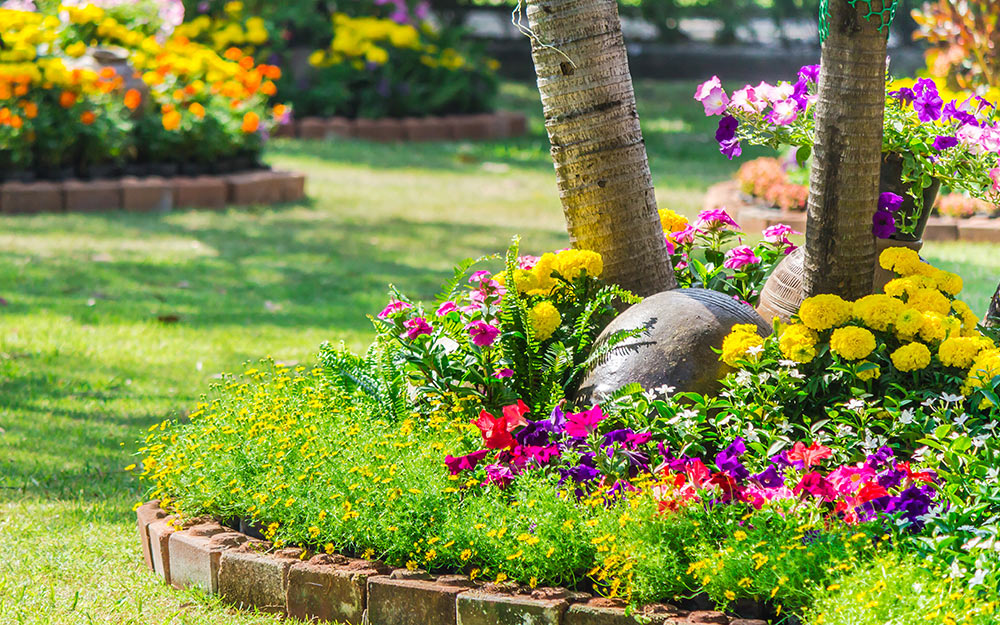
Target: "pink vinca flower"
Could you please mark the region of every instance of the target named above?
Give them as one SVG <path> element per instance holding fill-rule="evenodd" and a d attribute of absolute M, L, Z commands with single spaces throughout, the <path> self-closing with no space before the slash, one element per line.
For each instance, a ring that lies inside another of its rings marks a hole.
<path fill-rule="evenodd" d="M 499 334 L 500 330 L 494 326 L 482 320 L 478 320 L 469 324 L 466 328 L 474 344 L 480 347 L 487 347 L 493 344 Z"/>
<path fill-rule="evenodd" d="M 432 333 L 433 329 L 424 317 L 417 317 L 407 321 L 403 324 L 406 329 L 405 335 L 408 340 L 413 340 L 422 335 L 428 335 Z"/>
<path fill-rule="evenodd" d="M 377 316 L 382 319 L 386 319 L 391 316 L 396 314 L 404 310 L 412 308 L 412 305 L 406 302 L 400 301 L 391 301 Z"/>
<path fill-rule="evenodd" d="M 755 255 L 753 249 L 745 245 L 734 247 L 725 254 L 724 267 L 735 270 L 739 270 L 749 265 L 757 264 L 761 263 L 761 259 Z"/>
<path fill-rule="evenodd" d="M 739 226 L 726 211 L 725 209 L 711 209 L 702 211 L 698 215 L 698 226 L 708 228 L 709 230 L 718 229 L 724 229 L 731 226 L 734 230 L 739 230 Z"/>
<path fill-rule="evenodd" d="M 497 379 L 502 379 L 512 377 L 514 373 L 513 369 L 507 368 L 502 368 L 494 373 L 493 377 Z"/>
<path fill-rule="evenodd" d="M 459 310 L 457 306 L 454 302 L 450 301 L 446 301 L 440 305 L 436 311 L 436 315 L 439 317 L 442 317 Z"/>

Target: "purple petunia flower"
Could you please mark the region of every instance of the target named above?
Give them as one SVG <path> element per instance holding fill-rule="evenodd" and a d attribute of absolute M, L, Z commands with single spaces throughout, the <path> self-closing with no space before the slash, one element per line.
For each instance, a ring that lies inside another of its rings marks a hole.
<path fill-rule="evenodd" d="M 813 83 L 818 83 L 821 66 L 817 64 L 818 65 L 809 65 L 801 67 L 798 73 L 798 77 L 802 80 L 806 80 Z"/>
<path fill-rule="evenodd" d="M 932 146 L 935 150 L 942 151 L 958 145 L 958 139 L 953 136 L 940 135 L 935 137 Z"/>
<path fill-rule="evenodd" d="M 898 211 L 902 205 L 903 201 L 903 198 L 897 194 L 890 192 L 885 192 L 880 194 L 878 205 L 878 210 L 888 211 L 894 213 Z"/>
<path fill-rule="evenodd" d="M 956 100 L 952 100 L 945 105 L 942 112 L 944 120 L 954 120 L 966 125 L 979 125 L 974 115 L 968 112 L 967 108 L 971 99 L 959 105 Z"/>
<path fill-rule="evenodd" d="M 771 489 L 778 488 L 784 485 L 784 479 L 779 471 L 772 465 L 760 473 L 753 475 L 751 478 L 763 487 Z"/>
<path fill-rule="evenodd" d="M 935 121 L 941 118 L 942 114 L 943 101 L 937 91 L 937 89 L 933 82 L 927 81 L 922 86 L 918 80 L 918 84 L 914 91 L 917 95 L 913 102 L 913 106 L 921 122 L 928 122 Z"/>
<path fill-rule="evenodd" d="M 715 460 L 715 464 L 719 470 L 726 473 L 735 480 L 740 481 L 745 479 L 749 476 L 749 472 L 738 459 L 746 452 L 746 447 L 742 438 L 736 438 L 727 448 L 717 454 Z"/>
<path fill-rule="evenodd" d="M 732 160 L 742 155 L 742 149 L 740 141 L 734 138 L 720 143 L 720 152 L 730 160 Z"/>
<path fill-rule="evenodd" d="M 731 115 L 726 114 L 720 119 L 717 130 L 715 134 L 716 141 L 721 144 L 726 141 L 732 140 L 736 135 L 736 129 L 738 128 L 739 124 L 738 120 Z"/>
<path fill-rule="evenodd" d="M 899 100 L 903 105 L 912 103 L 915 99 L 916 95 L 913 89 L 904 87 L 896 91 L 890 92 L 889 96 Z"/>
<path fill-rule="evenodd" d="M 897 230 L 894 216 L 890 211 L 878 210 L 873 217 L 873 233 L 877 238 L 886 239 L 892 236 Z"/>

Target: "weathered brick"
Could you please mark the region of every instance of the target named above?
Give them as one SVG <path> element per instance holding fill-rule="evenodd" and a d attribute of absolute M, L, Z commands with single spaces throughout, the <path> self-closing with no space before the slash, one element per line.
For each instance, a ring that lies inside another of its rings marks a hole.
<path fill-rule="evenodd" d="M 171 584 L 171 573 L 169 553 L 169 538 L 175 531 L 172 523 L 173 517 L 168 516 L 152 522 L 148 526 L 151 561 L 154 572 L 162 578 L 167 584 Z"/>
<path fill-rule="evenodd" d="M 644 620 L 640 621 L 633 616 L 626 615 L 626 610 L 623 603 L 610 601 L 603 598 L 598 598 L 584 603 L 571 604 L 564 617 L 564 625 L 637 625 L 641 623 L 652 625 L 671 625 L 682 622 L 686 619 L 687 614 L 668 604 L 657 604 L 641 608 L 638 612 Z"/>
<path fill-rule="evenodd" d="M 150 539 L 148 530 L 148 526 L 153 522 L 166 517 L 167 513 L 161 509 L 159 500 L 153 500 L 142 505 L 136 510 L 138 535 L 143 554 L 144 561 L 149 569 L 153 569 Z"/>
<path fill-rule="evenodd" d="M 218 575 L 218 592 L 224 600 L 244 609 L 255 608 L 263 612 L 285 614 L 286 610 L 285 599 L 289 570 L 293 564 L 299 561 L 301 550 L 286 550 L 270 553 L 255 548 L 254 543 L 246 543 L 239 548 L 226 550 L 221 553 Z"/>
<path fill-rule="evenodd" d="M 306 562 L 295 562 L 289 570 L 286 594 L 286 605 L 289 616 L 303 620 L 316 619 L 326 621 L 356 623 L 362 622 L 366 605 L 366 594 L 368 578 L 388 572 L 381 564 L 360 560 L 350 560 L 342 556 L 321 554 Z"/>
<path fill-rule="evenodd" d="M 724 614 L 720 612 L 711 610 L 701 610 L 692 612 L 688 616 L 686 623 L 704 625 L 729 625 L 729 618 Z"/>
<path fill-rule="evenodd" d="M 563 614 L 570 605 L 565 599 L 551 600 L 541 600 L 522 595 L 507 595 L 493 594 L 480 590 L 472 590 L 457 597 L 457 625 L 519 625 L 527 623 L 533 625 L 561 625 Z"/>
<path fill-rule="evenodd" d="M 780 224 L 788 225 L 795 230 L 804 233 L 806 229 L 807 215 L 805 212 L 790 211 L 772 211 L 773 214 L 768 218 L 767 223 L 768 227 Z M 742 224 L 744 232 L 752 232 L 749 228 Z"/>
<path fill-rule="evenodd" d="M 30 183 L 8 182 L 0 186 L 0 210 L 6 214 L 56 213 L 64 211 L 64 198 L 60 184 L 49 182 L 34 182 Z"/>
<path fill-rule="evenodd" d="M 169 540 L 170 566 L 170 584 L 177 588 L 198 588 L 207 593 L 218 593 L 218 572 L 222 551 L 239 545 L 246 541 L 246 536 L 233 532 L 227 532 L 225 528 L 216 523 L 208 523 L 189 528 L 172 534 Z"/>
<path fill-rule="evenodd" d="M 356 119 L 354 125 L 357 138 L 373 141 L 384 142 L 390 142 L 401 141 L 405 139 L 405 134 L 402 120 L 387 118 L 373 120 L 369 119 Z"/>
<path fill-rule="evenodd" d="M 316 117 L 307 117 L 296 121 L 296 133 L 299 138 L 306 139 L 322 139 L 326 138 L 327 132 L 327 122 L 325 119 Z"/>
<path fill-rule="evenodd" d="M 165 179 L 160 177 L 139 178 L 131 177 L 126 177 L 121 180 L 122 194 L 122 205 L 125 211 L 144 212 L 165 212 L 173 209 L 173 185 Z"/>
<path fill-rule="evenodd" d="M 931 216 L 926 225 L 922 238 L 925 241 L 953 241 L 958 239 L 959 233 L 958 221 L 953 218 Z"/>
<path fill-rule="evenodd" d="M 328 139 L 333 138 L 348 138 L 356 136 L 356 130 L 354 121 L 344 117 L 332 117 L 327 120 L 325 137 Z"/>
<path fill-rule="evenodd" d="M 452 139 L 452 135 L 453 129 L 451 124 L 439 117 L 426 117 L 422 118 L 407 118 L 402 121 L 407 141 L 446 141 Z"/>
<path fill-rule="evenodd" d="M 468 588 L 443 585 L 432 579 L 395 579 L 391 576 L 373 576 L 368 579 L 368 617 L 370 625 L 457 625 L 456 598 Z M 397 577 L 403 576 L 394 572 Z"/>
<path fill-rule="evenodd" d="M 280 202 L 282 189 L 280 184 L 275 184 L 275 179 L 272 173 L 267 171 L 233 174 L 225 177 L 228 190 L 228 200 L 230 204 L 241 206 L 260 204 L 266 205 Z"/>
<path fill-rule="evenodd" d="M 454 129 L 455 138 L 459 140 L 483 140 L 491 138 L 492 128 L 492 123 L 483 116 L 477 115 L 458 115 L 450 117 L 450 121 Z"/>
<path fill-rule="evenodd" d="M 173 186 L 173 196 L 174 206 L 188 208 L 193 207 L 219 209 L 225 208 L 228 198 L 228 188 L 224 178 L 213 176 L 199 176 L 195 177 L 176 177 L 171 179 Z"/>
<path fill-rule="evenodd" d="M 273 171 L 272 176 L 275 181 L 280 187 L 280 202 L 290 202 L 299 201 L 305 198 L 305 185 L 306 175 L 298 172 L 278 171 Z"/>
<path fill-rule="evenodd" d="M 996 243 L 1000 242 L 1000 220 L 974 217 L 969 219 L 963 219 L 958 224 L 958 239 L 965 242 L 981 242 Z"/>
<path fill-rule="evenodd" d="M 122 209 L 122 188 L 120 180 L 102 180 L 98 179 L 86 181 L 69 180 L 62 183 L 66 212 L 98 212 L 118 210 Z"/>
<path fill-rule="evenodd" d="M 271 135 L 274 138 L 295 138 L 295 127 L 294 122 L 285 124 L 277 124 L 273 127 Z"/>
<path fill-rule="evenodd" d="M 768 625 L 765 620 L 757 619 L 735 619 L 730 621 L 729 625 Z"/>
<path fill-rule="evenodd" d="M 510 112 L 502 111 L 497 114 L 505 118 L 507 125 L 507 137 L 519 137 L 527 134 L 527 118 L 525 114 L 517 112 Z"/>

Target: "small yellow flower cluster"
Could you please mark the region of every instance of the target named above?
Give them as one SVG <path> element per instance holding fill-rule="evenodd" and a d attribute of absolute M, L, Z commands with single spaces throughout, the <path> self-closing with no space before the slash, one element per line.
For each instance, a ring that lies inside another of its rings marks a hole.
<path fill-rule="evenodd" d="M 672 210 L 668 209 L 660 209 L 659 214 L 662 227 L 664 232 L 668 234 L 682 231 L 688 227 L 689 223 L 688 219 Z"/>
<path fill-rule="evenodd" d="M 760 335 L 757 326 L 753 324 L 738 324 L 733 326 L 730 334 L 724 339 L 721 358 L 727 364 L 734 367 L 738 366 L 740 361 L 754 358 L 754 348 L 762 348 L 764 340 Z"/>

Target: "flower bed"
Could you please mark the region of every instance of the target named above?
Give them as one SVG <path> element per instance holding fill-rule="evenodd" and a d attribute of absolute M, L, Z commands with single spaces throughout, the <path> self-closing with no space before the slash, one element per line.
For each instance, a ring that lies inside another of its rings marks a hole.
<path fill-rule="evenodd" d="M 427 10 L 412 10 L 394 3 L 377 3 L 381 6 L 345 4 L 339 11 L 316 16 L 323 9 L 314 3 L 299 7 L 299 15 L 272 3 L 259 4 L 252 16 L 241 2 L 205 3 L 187 14 L 188 21 L 177 28 L 176 33 L 220 51 L 235 46 L 262 62 L 276 63 L 288 70 L 276 84 L 276 99 L 289 103 L 300 117 L 340 117 L 374 119 L 477 114 L 492 111 L 498 85 L 496 61 L 487 58 L 479 45 L 471 44 L 461 29 L 433 27 L 425 21 Z"/>
<path fill-rule="evenodd" d="M 997 602 L 996 524 L 1000 514 L 993 467 L 1000 451 L 992 434 L 1000 384 L 999 350 L 958 298 L 962 279 L 924 264 L 908 250 L 888 250 L 881 264 L 899 275 L 882 294 L 851 303 L 826 295 L 806 301 L 791 326 L 779 326 L 766 338 L 752 326 L 737 325 L 721 346 L 721 357 L 732 369 L 715 396 L 626 386 L 595 406 L 574 399 L 584 371 L 643 329 L 622 330 L 594 343 L 618 303 L 638 299 L 601 281 L 602 257 L 588 251 L 566 250 L 537 257 L 519 255 L 515 245 L 498 273 L 463 262 L 434 304 L 415 303 L 396 291 L 374 321 L 377 339 L 363 356 L 325 344 L 315 365 L 291 368 L 267 361 L 220 381 L 187 418 L 154 425 L 143 444 L 140 471 L 165 508 L 185 518 L 206 514 L 256 527 L 275 548 L 294 547 L 464 576 L 474 582 L 523 587 L 562 586 L 635 606 L 705 595 L 718 610 L 734 614 L 747 608 L 776 620 L 788 615 L 811 625 L 921 622 L 992 623 Z M 753 294 L 787 244 L 787 229 L 773 230 L 759 249 L 736 244 L 733 220 L 723 211 L 706 211 L 694 225 L 665 210 L 661 217 L 683 281 Z"/>
<path fill-rule="evenodd" d="M 125 173 L 136 175 L 176 173 L 182 166 L 186 174 L 226 172 L 255 165 L 270 126 L 285 113 L 280 105 L 269 111 L 267 100 L 282 72 L 275 66 L 258 64 L 238 50 L 227 51 L 225 57 L 181 37 L 161 38 L 139 28 L 130 28 L 117 18 L 123 15 L 89 4 L 64 7 L 54 12 L 0 9 L 0 34 L 5 44 L 0 53 L 0 170 L 9 180 L 62 179 L 76 175 L 87 179 Z"/>

